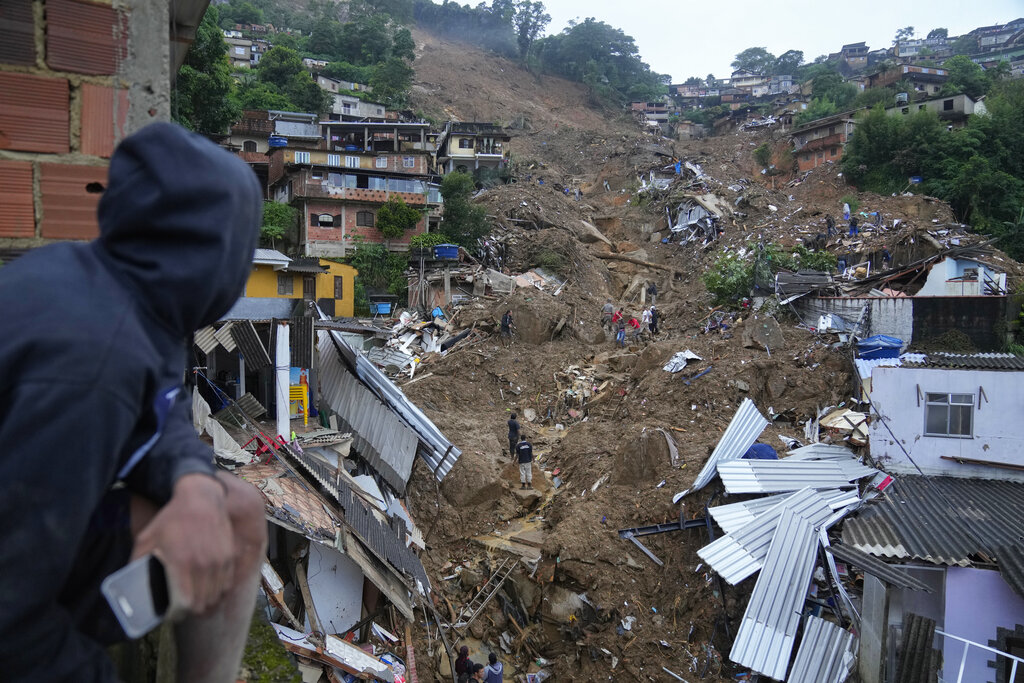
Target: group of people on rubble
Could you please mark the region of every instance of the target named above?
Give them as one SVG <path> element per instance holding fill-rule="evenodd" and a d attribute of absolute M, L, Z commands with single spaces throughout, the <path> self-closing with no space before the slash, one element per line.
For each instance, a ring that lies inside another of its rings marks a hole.
<path fill-rule="evenodd" d="M 658 325 L 660 313 L 654 304 L 657 292 L 655 284 L 650 283 L 647 292 L 652 304 L 642 310 L 639 319 L 634 315 L 627 315 L 622 308 L 616 309 L 611 299 L 607 299 L 602 308 L 602 326 L 607 333 L 615 332 L 615 343 L 621 347 L 625 347 L 628 333 L 630 341 L 636 341 L 645 333 L 649 333 L 653 336 L 658 333 Z"/>
<path fill-rule="evenodd" d="M 491 652 L 488 657 L 488 665 L 473 662 L 469 657 L 469 651 L 467 646 L 462 646 L 455 663 L 455 672 L 458 683 L 468 683 L 472 681 L 482 681 L 486 683 L 503 683 L 503 664 L 497 660 L 495 653 Z"/>

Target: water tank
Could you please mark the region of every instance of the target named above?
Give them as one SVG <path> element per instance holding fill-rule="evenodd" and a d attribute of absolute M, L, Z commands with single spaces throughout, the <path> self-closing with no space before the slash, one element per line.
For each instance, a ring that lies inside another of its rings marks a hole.
<path fill-rule="evenodd" d="M 434 258 L 437 260 L 458 260 L 458 246 L 453 244 L 443 244 L 434 246 Z"/>
<path fill-rule="evenodd" d="M 907 92 L 896 93 L 895 99 L 896 101 L 896 106 L 903 106 L 907 105 L 909 100 L 909 96 Z"/>
<path fill-rule="evenodd" d="M 287 146 L 287 138 L 280 136 L 273 135 L 269 137 L 268 142 L 269 147 L 274 148 Z"/>

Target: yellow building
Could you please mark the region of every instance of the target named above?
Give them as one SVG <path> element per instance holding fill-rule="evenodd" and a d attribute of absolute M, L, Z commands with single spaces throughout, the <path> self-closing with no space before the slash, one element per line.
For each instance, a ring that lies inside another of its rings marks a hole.
<path fill-rule="evenodd" d="M 322 259 L 292 259 L 278 251 L 270 249 L 256 249 L 253 260 L 253 268 L 247 282 L 243 296 L 250 298 L 280 298 L 316 300 L 324 312 L 335 317 L 351 317 L 354 313 L 354 281 L 358 271 L 351 266 Z"/>

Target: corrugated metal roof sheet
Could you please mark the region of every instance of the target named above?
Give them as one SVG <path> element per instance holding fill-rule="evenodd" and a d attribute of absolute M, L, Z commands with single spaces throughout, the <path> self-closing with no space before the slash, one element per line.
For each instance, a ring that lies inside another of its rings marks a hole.
<path fill-rule="evenodd" d="M 759 413 L 752 399 L 745 398 L 732 419 L 708 460 L 690 488 L 675 496 L 673 500 L 676 502 L 690 492 L 701 489 L 709 483 L 717 472 L 717 465 L 722 462 L 742 457 L 770 422 Z"/>
<path fill-rule="evenodd" d="M 1024 597 L 1024 539 L 1016 543 L 997 546 L 995 551 L 999 561 L 999 570 L 1002 577 L 1019 596 Z"/>
<path fill-rule="evenodd" d="M 779 503 L 795 494 L 789 493 L 783 493 L 720 506 L 710 507 L 708 511 L 721 528 L 727 533 L 733 533 Z M 832 510 L 837 510 L 856 503 L 859 499 L 858 492 L 854 489 L 847 490 L 835 489 L 823 489 L 818 491 L 819 495 L 825 498 Z"/>
<path fill-rule="evenodd" d="M 954 369 L 1022 370 L 1024 370 L 1024 358 L 1010 353 L 989 353 L 959 354 L 936 352 L 924 354 L 924 361 L 912 362 L 904 357 L 904 365 L 910 367 L 936 367 Z"/>
<path fill-rule="evenodd" d="M 309 317 L 291 318 L 289 329 L 291 356 L 291 366 L 301 368 L 313 368 L 314 333 L 313 318 Z"/>
<path fill-rule="evenodd" d="M 320 390 L 323 398 L 343 423 L 342 431 L 351 431 L 354 437 L 353 448 L 400 494 L 404 494 L 418 446 L 417 435 L 398 418 L 391 409 L 370 392 L 349 370 L 342 362 L 331 340 L 325 336 L 319 344 Z"/>
<path fill-rule="evenodd" d="M 240 297 L 226 314 L 221 317 L 221 321 L 236 320 L 247 320 L 255 322 L 265 322 L 277 319 L 289 319 L 296 305 L 296 299 L 278 298 Z"/>
<path fill-rule="evenodd" d="M 436 479 L 443 480 L 461 455 L 461 450 L 449 441 L 423 412 L 413 403 L 370 361 L 350 347 L 340 332 L 319 332 L 321 349 L 324 340 L 329 339 L 333 342 L 346 365 L 354 370 L 360 381 L 396 412 L 405 423 L 419 435 L 418 455 L 428 464 Z M 320 310 L 321 319 L 326 318 Z"/>
<path fill-rule="evenodd" d="M 269 265 L 286 265 L 292 260 L 287 256 L 278 250 L 262 248 L 258 248 L 254 250 L 253 263 Z"/>
<path fill-rule="evenodd" d="M 233 326 L 230 332 L 246 362 L 247 366 L 253 370 L 260 370 L 272 367 L 272 363 L 266 348 L 256 332 L 251 321 L 245 320 Z"/>
<path fill-rule="evenodd" d="M 865 505 L 858 514 L 844 521 L 842 536 L 844 543 L 871 554 L 887 557 L 910 557 L 939 564 L 969 566 L 974 555 L 998 560 L 998 547 L 1016 545 L 1024 536 L 1024 483 L 1003 481 L 914 475 L 900 478 L 888 487 L 883 495 Z"/>
<path fill-rule="evenodd" d="M 792 510 L 785 508 L 780 519 L 762 570 L 754 588 L 729 656 L 731 660 L 780 681 L 785 679 L 799 621 L 801 609 L 805 600 L 817 553 L 817 540 L 813 525 Z"/>
<path fill-rule="evenodd" d="M 802 639 L 788 679 L 788 683 L 843 683 L 847 678 L 855 662 L 857 646 L 857 638 L 851 633 L 828 621 L 809 614 L 805 620 Z"/>
<path fill-rule="evenodd" d="M 414 358 L 412 355 L 404 353 L 396 349 L 384 347 L 374 347 L 366 352 L 366 357 L 378 365 L 386 368 L 390 367 L 400 370 L 405 368 L 413 362 Z"/>
<path fill-rule="evenodd" d="M 814 443 L 791 450 L 787 453 L 786 460 L 822 460 L 845 459 L 853 459 L 857 457 L 855 453 L 847 447 L 833 444 L 818 443 Z"/>
<path fill-rule="evenodd" d="M 210 354 L 217 346 L 219 342 L 215 335 L 216 332 L 212 326 L 207 326 L 194 332 L 194 343 L 206 354 Z"/>
<path fill-rule="evenodd" d="M 297 258 L 292 260 L 285 268 L 286 272 L 301 273 L 322 273 L 327 272 L 327 267 L 320 265 L 319 259 L 315 258 Z"/>
<path fill-rule="evenodd" d="M 837 488 L 847 486 L 851 481 L 878 472 L 853 461 L 846 463 L 840 461 L 734 460 L 718 464 L 718 471 L 728 493 L 768 493 L 798 490 L 802 488 Z"/>
<path fill-rule="evenodd" d="M 784 512 L 790 511 L 808 522 L 812 528 L 817 528 L 831 516 L 832 510 L 823 497 L 811 489 L 804 489 L 782 501 L 736 532 L 725 535 L 698 550 L 698 555 L 732 586 L 762 569 L 771 543 Z"/>
<path fill-rule="evenodd" d="M 214 338 L 229 352 L 236 351 L 237 345 L 231 335 L 231 329 L 235 323 L 229 322 L 225 324 L 214 333 Z"/>
<path fill-rule="evenodd" d="M 861 568 L 866 572 L 892 585 L 914 590 L 933 592 L 931 588 L 899 568 L 890 566 L 883 561 L 873 556 L 851 547 L 840 544 L 835 544 L 824 548 L 829 553 L 853 566 Z"/>

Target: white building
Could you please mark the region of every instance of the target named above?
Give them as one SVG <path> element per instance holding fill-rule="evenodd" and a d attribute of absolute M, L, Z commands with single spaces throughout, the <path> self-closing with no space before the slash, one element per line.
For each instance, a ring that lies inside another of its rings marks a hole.
<path fill-rule="evenodd" d="M 903 355 L 901 367 L 875 367 L 871 373 L 871 399 L 876 414 L 872 416 L 870 431 L 870 455 L 888 472 L 907 474 L 937 475 L 1008 480 L 1024 482 L 1024 384 L 1024 358 L 998 353 L 968 354 L 929 353 Z"/>
<path fill-rule="evenodd" d="M 959 259 L 950 257 L 942 260 L 932 266 L 924 285 L 914 296 L 977 296 L 1006 293 L 1006 274 L 995 271 L 978 261 L 970 259 Z"/>

